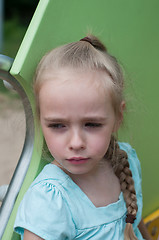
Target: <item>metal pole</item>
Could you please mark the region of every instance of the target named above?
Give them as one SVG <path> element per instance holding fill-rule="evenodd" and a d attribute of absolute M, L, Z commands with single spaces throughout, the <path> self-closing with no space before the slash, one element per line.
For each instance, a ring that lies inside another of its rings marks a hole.
<path fill-rule="evenodd" d="M 0 0 L 0 53 L 2 53 L 3 45 L 3 10 L 4 12 L 3 5 L 3 0 Z"/>

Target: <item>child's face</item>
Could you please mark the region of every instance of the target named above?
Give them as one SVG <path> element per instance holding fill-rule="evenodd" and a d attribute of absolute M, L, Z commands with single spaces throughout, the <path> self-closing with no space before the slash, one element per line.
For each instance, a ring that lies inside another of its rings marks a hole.
<path fill-rule="evenodd" d="M 109 94 L 109 90 L 104 89 L 102 85 L 97 87 L 97 85 L 92 83 L 98 81 L 102 78 L 110 78 L 99 71 L 85 72 L 68 69 L 64 69 L 57 72 L 49 72 L 45 78 L 45 81 L 42 86 L 39 93 L 40 115 L 40 119 L 44 136 L 48 147 L 52 155 L 55 159 L 54 163 L 61 167 L 65 172 L 73 174 L 90 174 L 96 170 L 108 149 L 112 132 L 116 131 L 117 125 L 116 118 Z"/>

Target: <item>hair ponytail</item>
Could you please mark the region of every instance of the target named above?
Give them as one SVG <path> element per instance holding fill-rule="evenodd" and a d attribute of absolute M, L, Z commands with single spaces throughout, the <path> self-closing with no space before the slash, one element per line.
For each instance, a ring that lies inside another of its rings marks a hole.
<path fill-rule="evenodd" d="M 126 152 L 120 149 L 118 144 L 113 135 L 110 142 L 109 148 L 106 154 L 106 159 L 110 159 L 111 160 L 111 164 L 113 168 L 114 172 L 119 179 L 121 188 L 121 190 L 123 193 L 124 199 L 126 203 L 127 211 L 126 225 L 124 235 L 124 240 L 137 240 L 137 238 L 135 235 L 133 228 L 133 223 L 136 218 L 137 210 L 138 210 L 136 194 L 135 190 L 134 183 L 132 176 L 132 173 L 129 167 L 128 157 Z"/>
<path fill-rule="evenodd" d="M 126 223 L 126 225 L 124 233 L 124 240 L 138 240 L 138 239 L 135 235 L 133 228 L 133 225 L 130 223 Z"/>
<path fill-rule="evenodd" d="M 94 48 L 103 52 L 107 52 L 107 50 L 103 43 L 100 41 L 99 40 L 99 39 L 92 35 L 89 35 L 85 37 L 79 40 L 81 41 L 85 41 L 90 43 Z"/>

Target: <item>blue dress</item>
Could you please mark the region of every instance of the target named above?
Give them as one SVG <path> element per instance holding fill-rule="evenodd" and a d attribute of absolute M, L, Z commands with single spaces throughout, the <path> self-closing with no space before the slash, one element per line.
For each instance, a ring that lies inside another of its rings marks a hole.
<path fill-rule="evenodd" d="M 47 164 L 32 184 L 26 193 L 19 207 L 14 227 L 15 231 L 21 235 L 22 240 L 25 228 L 46 240 L 74 240 L 72 239 L 85 240 L 89 239 L 96 240 L 123 240 L 124 238 L 125 220 L 127 212 L 125 202 L 123 198 L 123 194 L 121 193 L 117 202 L 108 205 L 104 207 L 95 207 L 93 204 L 83 191 L 73 182 L 71 178 L 58 167 L 52 164 Z M 135 187 L 137 195 L 138 212 L 137 217 L 133 225 L 135 233 L 139 240 L 143 239 L 137 226 L 141 220 L 142 210 L 141 174 L 140 164 L 135 151 L 131 147 L 128 143 L 120 143 L 120 148 L 126 151 L 128 154 L 129 161 L 135 183 Z"/>

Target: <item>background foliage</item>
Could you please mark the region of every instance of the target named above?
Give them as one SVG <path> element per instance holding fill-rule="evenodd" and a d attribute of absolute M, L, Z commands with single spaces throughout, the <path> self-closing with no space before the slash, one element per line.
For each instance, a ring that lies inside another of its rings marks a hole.
<path fill-rule="evenodd" d="M 28 26 L 30 22 L 37 5 L 39 1 L 37 0 L 3 0 L 4 2 L 4 23 L 3 44 L 3 54 L 14 58 L 17 52 L 25 33 Z"/>
<path fill-rule="evenodd" d="M 26 31 L 29 24 L 36 8 L 38 4 L 39 0 L 3 0 L 3 7 L 4 5 L 3 12 L 4 19 L 3 24 L 3 43 L 2 50 L 1 54 L 6 55 L 10 57 L 15 58 L 16 55 L 21 43 Z M 8 91 L 4 86 L 2 81 L 0 81 L 0 93 L 2 92 L 6 94 L 8 93 Z"/>
<path fill-rule="evenodd" d="M 38 3 L 38 0 L 5 0 L 4 1 L 5 15 L 6 19 L 11 19 L 15 17 L 15 16 L 18 17 L 22 25 L 23 24 L 28 24 L 28 21 L 30 21 L 36 7 Z"/>

